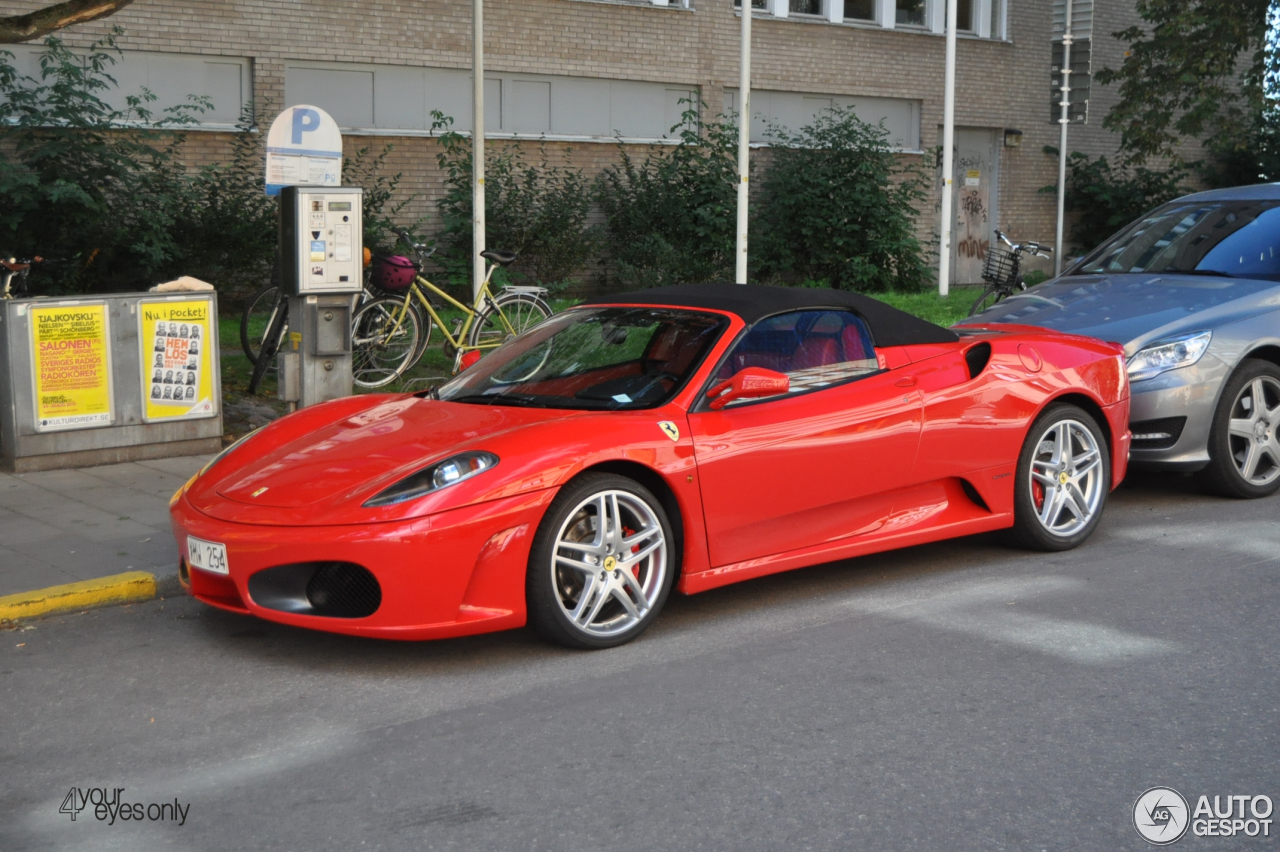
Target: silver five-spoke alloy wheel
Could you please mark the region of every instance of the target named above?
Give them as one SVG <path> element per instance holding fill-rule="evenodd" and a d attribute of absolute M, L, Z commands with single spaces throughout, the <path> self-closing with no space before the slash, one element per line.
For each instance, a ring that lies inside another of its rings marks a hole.
<path fill-rule="evenodd" d="M 1044 530 L 1056 537 L 1070 538 L 1088 526 L 1098 512 L 1107 491 L 1107 484 L 1103 479 L 1102 453 L 1092 430 L 1076 419 L 1062 419 L 1051 424 L 1039 438 L 1028 472 L 1031 498 L 1036 517 Z"/>
<path fill-rule="evenodd" d="M 626 490 L 608 489 L 592 493 L 575 506 L 557 531 L 552 549 L 552 580 L 558 605 L 571 625 L 587 637 L 605 639 L 623 634 L 644 620 L 663 593 L 669 562 L 667 535 L 655 511 L 642 498 Z"/>
<path fill-rule="evenodd" d="M 1280 475 L 1280 382 L 1268 374 L 1252 379 L 1240 389 L 1232 405 L 1228 422 L 1228 438 L 1230 453 L 1240 476 L 1250 485 L 1262 487 L 1271 485 Z"/>

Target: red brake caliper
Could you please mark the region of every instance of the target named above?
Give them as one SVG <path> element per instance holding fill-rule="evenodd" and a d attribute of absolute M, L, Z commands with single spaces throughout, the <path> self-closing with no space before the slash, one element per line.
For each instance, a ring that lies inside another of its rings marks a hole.
<path fill-rule="evenodd" d="M 1043 484 L 1038 481 L 1033 481 L 1032 488 L 1033 503 L 1037 509 L 1043 508 L 1045 493 Z"/>

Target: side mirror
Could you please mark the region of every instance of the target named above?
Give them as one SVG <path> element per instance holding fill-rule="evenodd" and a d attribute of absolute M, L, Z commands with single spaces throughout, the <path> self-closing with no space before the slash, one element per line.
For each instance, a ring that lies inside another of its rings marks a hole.
<path fill-rule="evenodd" d="M 741 370 L 728 380 L 712 388 L 707 394 L 711 409 L 720 410 L 730 403 L 737 400 L 768 397 L 789 392 L 789 377 L 781 373 L 758 367 L 748 367 Z"/>

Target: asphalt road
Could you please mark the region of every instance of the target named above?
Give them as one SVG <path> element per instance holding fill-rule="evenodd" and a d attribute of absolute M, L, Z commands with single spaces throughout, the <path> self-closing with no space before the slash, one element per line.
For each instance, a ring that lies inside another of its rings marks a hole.
<path fill-rule="evenodd" d="M 435 643 L 399 644 L 307 633 L 175 599 L 40 621 L 33 629 L 0 632 L 0 850 L 173 849 L 1135 850 L 1148 848 L 1130 823 L 1134 800 L 1147 788 L 1167 784 L 1187 797 L 1267 794 L 1280 805 L 1280 497 L 1243 503 L 1201 496 L 1185 479 L 1146 476 L 1114 493 L 1098 535 L 1076 552 L 1045 556 L 1005 548 L 995 538 L 979 537 L 813 568 L 673 601 L 655 627 L 629 647 L 589 654 L 546 647 L 526 631 Z M 91 804 L 73 819 L 58 809 L 72 787 L 120 789 L 124 803 L 182 805 L 186 821 L 97 821 Z M 1177 849 L 1277 848 L 1279 812 L 1268 839 L 1183 837 Z"/>

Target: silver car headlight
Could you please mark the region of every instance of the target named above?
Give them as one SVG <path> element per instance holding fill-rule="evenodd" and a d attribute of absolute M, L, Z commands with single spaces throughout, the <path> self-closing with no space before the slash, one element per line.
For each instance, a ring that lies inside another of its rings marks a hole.
<path fill-rule="evenodd" d="M 1209 330 L 1184 335 L 1155 342 L 1138 351 L 1128 360 L 1127 369 L 1130 382 L 1137 382 L 1152 378 L 1169 370 L 1190 366 L 1198 362 L 1208 348 L 1212 334 Z"/>
<path fill-rule="evenodd" d="M 377 507 L 390 505 L 417 498 L 461 482 L 496 466 L 499 460 L 495 454 L 479 451 L 471 451 L 452 456 L 414 473 L 385 489 L 364 503 L 363 507 Z"/>

